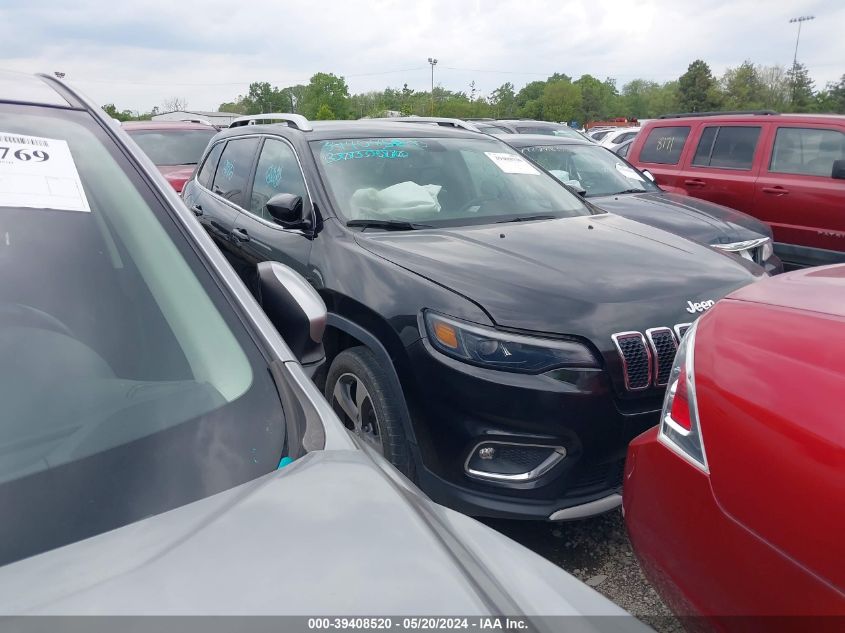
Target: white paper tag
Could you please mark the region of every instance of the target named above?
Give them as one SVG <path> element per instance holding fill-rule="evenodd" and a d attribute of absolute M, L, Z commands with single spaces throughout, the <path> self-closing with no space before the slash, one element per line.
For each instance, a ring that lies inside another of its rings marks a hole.
<path fill-rule="evenodd" d="M 539 175 L 539 172 L 525 159 L 515 154 L 492 152 L 485 152 L 485 155 L 505 173 L 516 174 L 528 174 Z"/>
<path fill-rule="evenodd" d="M 632 180 L 643 181 L 644 179 L 635 171 L 629 167 L 625 165 L 620 163 L 616 163 L 615 167 L 621 174 L 627 178 Z"/>
<path fill-rule="evenodd" d="M 91 212 L 76 166 L 66 141 L 4 132 L 0 132 L 0 207 L 18 207 L 54 209 Z"/>

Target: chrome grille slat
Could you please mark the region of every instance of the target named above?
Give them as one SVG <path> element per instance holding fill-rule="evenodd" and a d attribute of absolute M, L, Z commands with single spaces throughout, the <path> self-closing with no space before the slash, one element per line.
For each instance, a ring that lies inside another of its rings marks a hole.
<path fill-rule="evenodd" d="M 624 382 L 627 390 L 636 391 L 647 389 L 650 385 L 652 380 L 652 362 L 650 350 L 642 333 L 638 332 L 623 332 L 612 335 L 613 340 L 622 359 Z"/>
<path fill-rule="evenodd" d="M 667 327 L 662 327 L 658 328 L 652 328 L 646 331 L 646 337 L 651 348 L 654 366 L 653 368 L 654 386 L 664 386 L 668 385 L 669 378 L 677 349 L 677 343 L 671 329 Z"/>
<path fill-rule="evenodd" d="M 678 344 L 682 340 L 687 331 L 691 327 L 692 323 L 683 323 L 681 324 L 676 324 L 674 327 L 674 331 Z"/>
<path fill-rule="evenodd" d="M 639 391 L 654 387 L 665 387 L 668 383 L 678 346 L 692 323 L 680 323 L 671 328 L 665 326 L 647 329 L 645 335 L 636 331 L 622 332 L 610 335 L 620 356 L 625 389 L 629 391 Z"/>

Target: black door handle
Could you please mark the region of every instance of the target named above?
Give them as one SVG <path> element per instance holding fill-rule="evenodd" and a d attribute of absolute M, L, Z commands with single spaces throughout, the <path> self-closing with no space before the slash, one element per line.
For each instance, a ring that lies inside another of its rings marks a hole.
<path fill-rule="evenodd" d="M 236 242 L 247 242 L 251 239 L 248 233 L 245 229 L 239 228 L 235 228 L 231 233 L 231 235 Z"/>
<path fill-rule="evenodd" d="M 196 204 L 192 206 L 191 205 L 191 210 L 194 214 L 194 215 L 198 217 L 203 215 L 203 210 L 201 206 L 202 205 Z"/>

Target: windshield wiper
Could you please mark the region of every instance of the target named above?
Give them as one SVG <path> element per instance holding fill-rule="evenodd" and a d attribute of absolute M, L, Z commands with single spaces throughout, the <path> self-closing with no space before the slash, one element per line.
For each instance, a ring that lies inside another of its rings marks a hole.
<path fill-rule="evenodd" d="M 351 227 L 374 228 L 381 228 L 387 230 L 414 230 L 422 228 L 430 228 L 433 226 L 429 224 L 414 223 L 400 220 L 355 219 L 347 222 L 346 226 Z"/>
<path fill-rule="evenodd" d="M 607 195 L 618 195 L 627 194 L 640 193 L 644 193 L 647 191 L 644 189 L 626 189 L 628 190 L 624 190 L 613 193 Z"/>
<path fill-rule="evenodd" d="M 503 223 L 520 222 L 538 220 L 543 220 L 554 219 L 558 216 L 547 214 L 541 214 L 543 215 L 522 216 L 509 219 L 501 220 L 497 221 L 497 223 Z"/>

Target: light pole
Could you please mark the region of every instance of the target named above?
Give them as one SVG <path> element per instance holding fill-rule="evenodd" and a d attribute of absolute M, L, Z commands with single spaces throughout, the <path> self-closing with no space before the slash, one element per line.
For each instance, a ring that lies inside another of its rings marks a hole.
<path fill-rule="evenodd" d="M 431 66 L 431 115 L 434 116 L 434 67 L 439 61 L 435 58 L 428 57 L 428 62 Z"/>
<path fill-rule="evenodd" d="M 801 17 L 796 17 L 789 20 L 789 23 L 798 23 L 798 29 L 795 48 L 793 63 L 793 67 L 795 67 L 797 63 L 797 53 L 800 37 L 801 27 L 801 23 L 815 19 L 815 16 L 799 16 Z"/>

